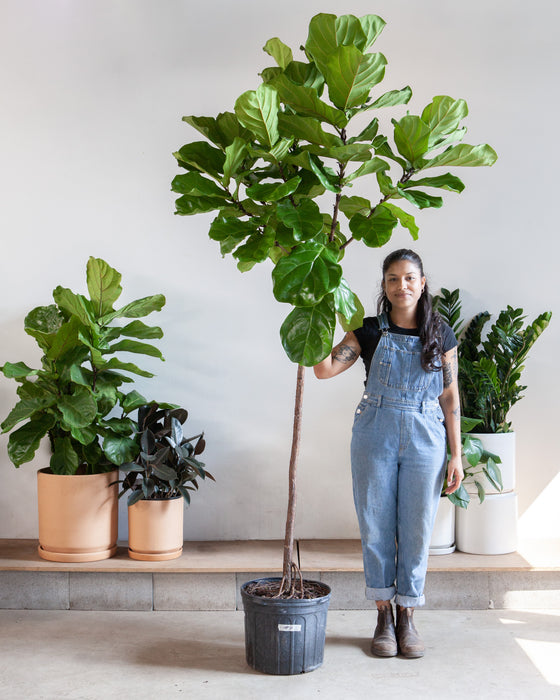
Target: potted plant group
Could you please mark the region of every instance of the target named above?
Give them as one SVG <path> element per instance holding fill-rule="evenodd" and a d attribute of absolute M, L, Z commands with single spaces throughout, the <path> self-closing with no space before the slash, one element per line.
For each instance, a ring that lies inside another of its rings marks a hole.
<path fill-rule="evenodd" d="M 17 381 L 18 402 L 1 425 L 2 433 L 10 432 L 7 455 L 16 467 L 32 460 L 42 439 L 48 437 L 52 453 L 49 466 L 38 471 L 39 556 L 56 561 L 93 561 L 110 557 L 115 553 L 117 536 L 117 466 L 133 459 L 139 450 L 134 437 L 134 423 L 128 415 L 146 400 L 135 390 L 125 393 L 122 387 L 133 381 L 129 374 L 151 377 L 151 373 L 119 358 L 121 352 L 132 353 L 163 359 L 158 348 L 144 340 L 162 338 L 161 328 L 144 324 L 140 319 L 163 307 L 165 299 L 161 294 L 142 298 L 115 309 L 114 305 L 121 295 L 121 275 L 101 259 L 90 257 L 87 266 L 88 297 L 59 286 L 53 292 L 54 304 L 36 307 L 25 317 L 24 330 L 35 339 L 42 353 L 40 368 L 34 369 L 21 362 L 6 362 L 1 369 L 6 377 Z"/>
<path fill-rule="evenodd" d="M 205 448 L 204 433 L 187 438 L 183 434 L 183 426 L 189 415 L 184 408 L 153 402 L 138 408 L 138 429 L 137 438 L 139 452 L 134 461 L 121 465 L 120 469 L 127 474 L 123 481 L 119 497 L 130 491 L 128 498 L 129 545 L 128 552 L 130 557 L 137 560 L 156 561 L 172 559 L 180 556 L 183 548 L 183 501 L 190 503 L 190 491 L 198 490 L 198 479 L 214 479 L 197 458 Z"/>
<path fill-rule="evenodd" d="M 481 554 L 499 554 L 516 550 L 517 498 L 515 491 L 515 434 L 508 419 L 509 410 L 523 397 L 526 386 L 521 384 L 521 375 L 529 352 L 551 320 L 551 312 L 543 312 L 532 322 L 524 325 L 523 309 L 509 306 L 500 312 L 486 332 L 486 327 L 491 315 L 486 311 L 479 313 L 466 325 L 460 320 L 461 306 L 459 291 L 442 289 L 438 308 L 447 322 L 454 318 L 458 326 L 458 370 L 462 412 L 470 420 L 467 450 L 468 466 L 473 465 L 478 454 L 493 453 L 500 455 L 500 468 L 496 471 L 496 460 L 491 458 L 479 473 L 466 473 L 462 494 L 479 495 L 479 502 L 468 509 L 457 511 L 457 546 L 462 551 Z"/>
<path fill-rule="evenodd" d="M 252 667 L 269 673 L 288 674 L 311 670 L 322 663 L 328 587 L 316 582 L 304 582 L 293 556 L 296 488 L 296 468 L 301 426 L 304 370 L 325 358 L 331 350 L 337 319 L 346 331 L 362 326 L 363 306 L 343 275 L 342 263 L 347 246 L 359 241 L 371 249 L 385 245 L 399 223 L 416 239 L 419 231 L 412 214 L 394 202 L 421 209 L 442 206 L 443 198 L 426 190 L 449 190 L 459 193 L 465 188 L 460 179 L 449 172 L 430 176 L 431 168 L 492 165 L 497 157 L 491 146 L 459 143 L 467 130 L 461 123 L 469 111 L 464 100 L 438 95 L 418 114 L 407 113 L 393 120 L 392 142 L 380 132 L 377 110 L 405 105 L 413 94 L 409 86 L 384 92 L 380 88 L 387 62 L 383 54 L 369 51 L 385 25 L 381 17 L 321 14 L 312 17 L 301 58 L 294 58 L 292 50 L 278 38 L 270 39 L 263 48 L 277 64 L 262 70 L 260 87 L 241 94 L 233 111 L 210 117 L 186 116 L 182 119 L 201 133 L 205 139 L 186 144 L 174 154 L 184 172 L 173 179 L 172 188 L 178 195 L 175 212 L 181 216 L 216 211 L 208 236 L 220 244 L 221 255 L 232 254 L 243 273 L 262 261 L 272 265 L 273 297 L 292 308 L 279 332 L 288 358 L 298 366 L 282 578 L 246 583 L 242 588 L 245 611 L 247 660 Z M 352 185 L 367 180 L 373 199 L 348 194 Z M 305 624 L 302 607 L 310 608 L 316 620 L 320 605 L 323 616 L 317 625 Z"/>

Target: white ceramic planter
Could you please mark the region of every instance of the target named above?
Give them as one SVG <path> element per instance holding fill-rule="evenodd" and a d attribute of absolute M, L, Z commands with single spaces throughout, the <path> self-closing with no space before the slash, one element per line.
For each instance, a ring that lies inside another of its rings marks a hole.
<path fill-rule="evenodd" d="M 458 508 L 456 515 L 456 539 L 457 549 L 466 553 L 488 555 L 494 555 L 510 553 L 517 550 L 517 494 L 513 492 L 499 494 L 487 495 L 483 503 L 479 503 L 477 499 L 472 499 L 467 509 Z"/>
<path fill-rule="evenodd" d="M 479 438 L 486 450 L 499 456 L 502 461 L 499 465 L 502 476 L 503 489 L 501 493 L 506 493 L 514 490 L 516 485 L 515 472 L 515 432 L 508 433 L 472 433 L 473 437 Z M 481 473 L 476 478 L 483 486 L 486 494 L 493 494 L 500 493 L 487 479 L 485 475 Z M 469 494 L 473 495 L 477 495 L 477 489 L 473 478 L 466 478 L 463 483 Z M 463 456 L 464 468 L 470 467 Z"/>
<path fill-rule="evenodd" d="M 440 499 L 430 543 L 429 554 L 436 555 L 451 554 L 455 549 L 455 514 L 456 508 L 446 496 L 442 496 Z"/>

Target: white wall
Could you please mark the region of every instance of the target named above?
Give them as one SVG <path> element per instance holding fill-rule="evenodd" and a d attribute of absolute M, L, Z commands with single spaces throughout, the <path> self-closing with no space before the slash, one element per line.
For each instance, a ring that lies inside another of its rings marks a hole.
<path fill-rule="evenodd" d="M 493 144 L 501 158 L 493 168 L 459 171 L 468 188 L 461 196 L 447 193 L 443 210 L 419 212 L 420 240 L 414 246 L 423 257 L 433 287 L 463 288 L 467 314 L 486 308 L 494 313 L 507 304 L 524 307 L 530 318 L 547 308 L 558 312 L 558 247 L 556 193 L 558 151 L 555 119 L 560 106 L 557 89 L 559 3 L 549 0 L 535 0 L 531 6 L 510 0 L 471 0 L 467 5 L 440 0 L 317 1 L 224 0 L 155 2 L 146 0 L 1 0 L 0 49 L 0 172 L 2 252 L 0 259 L 0 360 L 37 362 L 38 352 L 21 327 L 25 315 L 33 306 L 49 303 L 52 289 L 59 284 L 83 291 L 87 256 L 101 256 L 123 273 L 124 301 L 162 291 L 168 306 L 153 320 L 163 326 L 165 363 L 152 362 L 158 378 L 139 384 L 145 395 L 182 404 L 189 409 L 194 430 L 207 430 L 206 462 L 218 483 L 204 485 L 185 515 L 185 536 L 192 539 L 282 538 L 296 368 L 283 354 L 277 331 L 288 310 L 272 299 L 269 266 L 240 276 L 231 259 L 222 260 L 206 233 L 211 217 L 175 218 L 170 182 L 177 171 L 172 151 L 199 136 L 180 120 L 184 114 L 212 115 L 231 108 L 237 95 L 258 85 L 258 72 L 271 62 L 261 49 L 268 38 L 278 35 L 296 51 L 305 40 L 309 18 L 317 12 L 379 14 L 389 23 L 375 47 L 389 58 L 385 89 L 413 86 L 411 110 L 417 112 L 438 93 L 465 98 L 470 106 L 468 142 Z M 351 498 L 348 450 L 353 409 L 361 390 L 362 368 L 357 365 L 344 376 L 322 383 L 307 373 L 297 532 L 300 537 L 356 537 L 357 531 Z M 559 345 L 559 314 L 530 354 L 524 377 L 528 393 L 512 414 L 517 435 L 521 534 L 560 536 L 556 504 L 560 493 L 556 436 L 559 383 L 554 350 Z M 47 461 L 45 455 L 16 471 L 6 458 L 6 436 L 0 437 L 0 537 L 36 537 L 35 471 Z M 390 249 L 413 243 L 401 229 L 386 250 L 349 249 L 346 274 L 371 313 L 377 290 L 381 260 Z M 0 379 L 0 414 L 3 419 L 15 401 L 15 383 Z M 126 517 L 121 517 L 121 536 L 126 537 Z"/>

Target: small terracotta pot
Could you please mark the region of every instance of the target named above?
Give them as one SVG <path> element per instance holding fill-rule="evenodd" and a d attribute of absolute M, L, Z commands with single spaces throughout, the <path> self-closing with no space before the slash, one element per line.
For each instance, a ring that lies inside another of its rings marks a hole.
<path fill-rule="evenodd" d="M 184 506 L 182 496 L 171 499 L 157 500 L 141 500 L 128 507 L 129 545 L 128 553 L 131 559 L 149 561 L 160 561 L 172 559 L 181 556 L 183 547 L 183 518 Z"/>
<path fill-rule="evenodd" d="M 91 475 L 62 475 L 52 474 L 45 469 L 37 471 L 38 487 L 39 556 L 44 559 L 61 562 L 83 562 L 103 560 L 114 556 L 117 548 L 118 524 L 118 471 Z"/>

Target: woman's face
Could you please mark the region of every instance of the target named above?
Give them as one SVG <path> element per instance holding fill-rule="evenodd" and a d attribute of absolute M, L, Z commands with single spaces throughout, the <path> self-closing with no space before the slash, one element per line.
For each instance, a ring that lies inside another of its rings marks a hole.
<path fill-rule="evenodd" d="M 422 276 L 420 270 L 416 264 L 407 260 L 395 261 L 388 269 L 383 280 L 383 288 L 388 299 L 391 304 L 393 309 L 406 310 L 415 310 L 423 290 L 425 283 L 425 277 Z"/>

